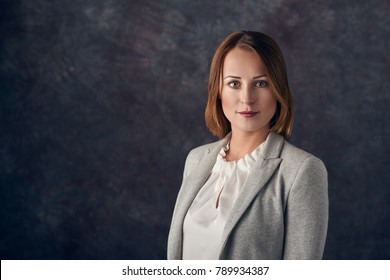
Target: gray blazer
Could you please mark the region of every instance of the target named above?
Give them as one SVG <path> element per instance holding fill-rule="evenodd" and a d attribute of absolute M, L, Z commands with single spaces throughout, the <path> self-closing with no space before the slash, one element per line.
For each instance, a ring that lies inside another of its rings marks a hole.
<path fill-rule="evenodd" d="M 243 189 L 234 205 L 223 232 L 220 255 L 219 259 L 322 259 L 327 231 L 328 215 L 327 171 L 322 161 L 310 154 L 293 146 L 277 133 L 271 132 L 268 136 L 264 144 L 261 155 L 250 174 Z M 189 153 L 185 165 L 182 185 L 178 195 L 172 219 L 168 242 L 168 259 L 182 259 L 183 222 L 186 214 L 195 197 L 208 178 L 221 148 L 227 143 L 227 137 L 219 141 L 196 148 Z"/>

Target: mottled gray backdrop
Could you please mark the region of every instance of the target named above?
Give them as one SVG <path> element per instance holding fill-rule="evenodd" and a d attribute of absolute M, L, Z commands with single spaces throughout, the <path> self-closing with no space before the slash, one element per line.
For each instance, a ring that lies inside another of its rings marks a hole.
<path fill-rule="evenodd" d="M 389 142 L 390 16 L 390 0 L 360 1 L 280 0 L 206 1 L 52 0 L 2 0 L 0 5 L 0 185 L 0 259 L 165 259 L 167 235 L 174 203 L 180 184 L 186 154 L 193 147 L 216 140 L 205 128 L 203 114 L 206 101 L 208 72 L 211 58 L 220 41 L 233 31 L 244 29 L 261 31 L 269 34 L 281 45 L 287 61 L 289 78 L 296 104 L 296 122 L 291 142 L 323 159 L 329 171 L 330 220 L 324 259 L 390 259 L 389 219 L 390 155 Z"/>

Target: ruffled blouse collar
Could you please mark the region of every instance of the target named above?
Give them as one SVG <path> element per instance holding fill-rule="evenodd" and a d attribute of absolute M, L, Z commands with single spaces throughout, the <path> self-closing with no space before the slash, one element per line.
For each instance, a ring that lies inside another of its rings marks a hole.
<path fill-rule="evenodd" d="M 257 160 L 261 155 L 263 145 L 265 142 L 261 143 L 257 148 L 250 153 L 245 155 L 244 157 L 236 161 L 227 161 L 225 158 L 230 148 L 230 139 L 229 139 L 226 144 L 220 151 L 217 158 L 217 163 L 218 165 L 223 164 L 221 165 L 236 166 L 240 168 L 249 169 L 250 169 Z"/>

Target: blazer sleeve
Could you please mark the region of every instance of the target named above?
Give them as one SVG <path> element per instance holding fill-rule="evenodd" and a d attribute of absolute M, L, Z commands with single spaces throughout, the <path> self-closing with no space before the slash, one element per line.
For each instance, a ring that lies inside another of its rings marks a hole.
<path fill-rule="evenodd" d="M 297 173 L 289 194 L 285 214 L 285 234 L 283 259 L 322 259 L 326 239 L 328 222 L 328 184 L 326 168 L 321 160 L 313 156 L 309 156 L 302 164 Z"/>

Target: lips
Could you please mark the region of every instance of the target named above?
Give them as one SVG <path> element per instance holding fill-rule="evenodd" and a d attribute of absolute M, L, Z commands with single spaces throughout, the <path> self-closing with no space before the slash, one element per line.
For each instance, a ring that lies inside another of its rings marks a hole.
<path fill-rule="evenodd" d="M 250 118 L 253 117 L 258 114 L 258 112 L 250 111 L 240 111 L 242 112 L 237 112 L 237 113 L 246 118 Z"/>

